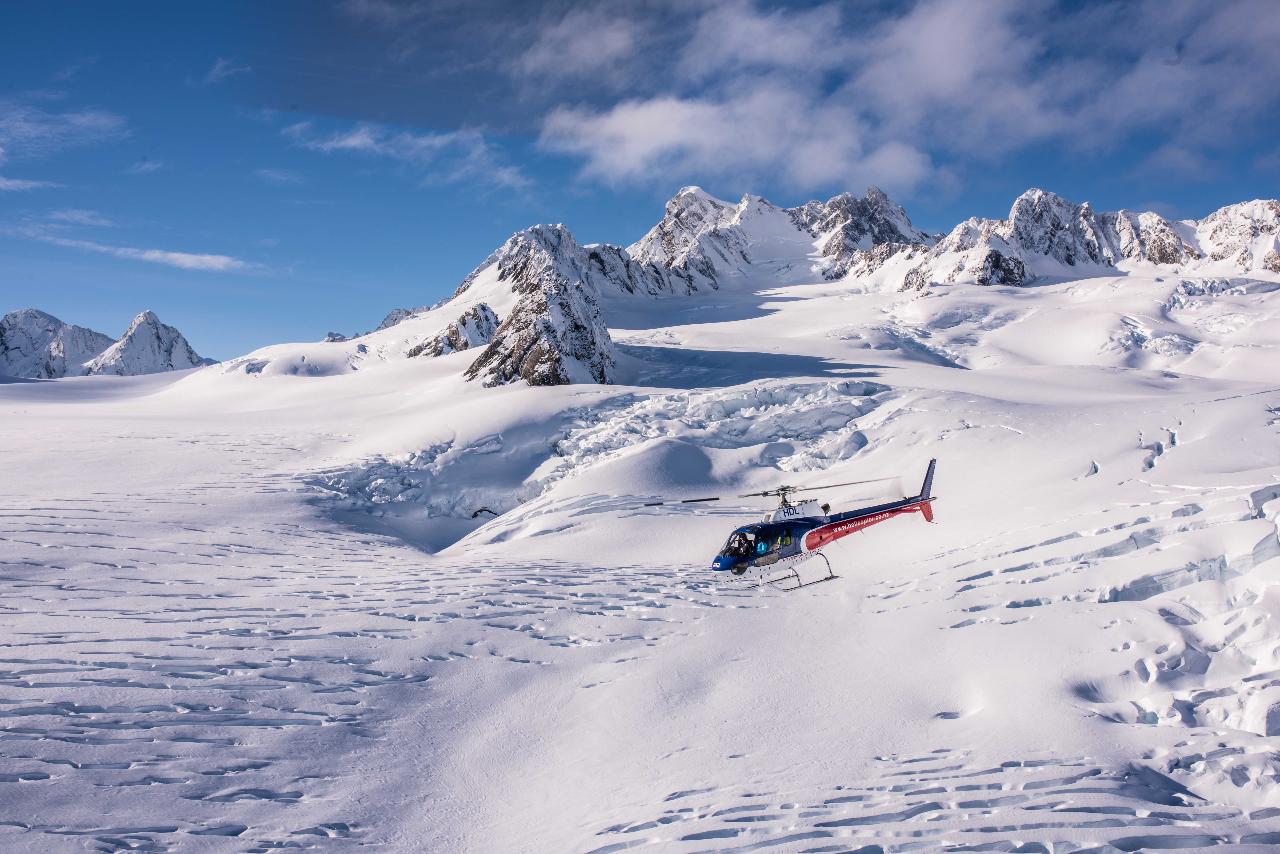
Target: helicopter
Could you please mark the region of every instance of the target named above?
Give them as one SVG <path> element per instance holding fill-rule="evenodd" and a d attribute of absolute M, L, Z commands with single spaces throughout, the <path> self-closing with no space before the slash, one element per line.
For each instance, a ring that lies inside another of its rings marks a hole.
<path fill-rule="evenodd" d="M 761 521 L 736 528 L 711 563 L 711 570 L 740 576 L 752 569 L 771 570 L 790 564 L 796 586 L 806 586 L 796 569 L 801 562 L 816 557 L 826 562 L 828 575 L 816 581 L 824 581 L 836 577 L 822 550 L 831 543 L 897 516 L 919 512 L 928 523 L 934 520 L 931 489 L 937 461 L 933 459 L 929 463 L 920 492 L 916 495 L 893 501 L 830 514 L 830 506 L 815 499 L 792 501 L 792 497 L 798 493 L 893 480 L 897 478 L 883 478 L 809 487 L 782 486 L 760 492 L 735 496 L 739 498 L 778 497 L 780 506 L 766 514 Z M 672 503 L 689 504 L 724 500 L 725 496 L 649 502 L 643 506 L 659 506 Z"/>

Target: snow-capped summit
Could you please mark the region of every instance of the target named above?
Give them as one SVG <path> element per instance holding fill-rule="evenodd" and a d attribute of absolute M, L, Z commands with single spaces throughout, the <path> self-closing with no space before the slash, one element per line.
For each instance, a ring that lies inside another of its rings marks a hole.
<path fill-rule="evenodd" d="M 1244 202 L 1224 207 L 1194 224 L 1196 239 L 1210 262 L 1228 261 L 1238 270 L 1262 269 L 1280 273 L 1280 201 L 1272 199 Z"/>
<path fill-rule="evenodd" d="M 211 363 L 197 355 L 185 338 L 177 329 L 162 322 L 153 312 L 146 310 L 137 315 L 121 338 L 85 365 L 85 374 L 135 375 L 155 373 L 199 367 Z"/>
<path fill-rule="evenodd" d="M 86 328 L 68 324 L 42 311 L 28 308 L 10 312 L 0 319 L 0 375 L 40 379 L 49 379 L 84 374 L 84 364 L 112 345 L 110 336 Z"/>
<path fill-rule="evenodd" d="M 793 208 L 782 208 L 758 196 L 747 194 L 736 205 L 717 199 L 696 187 L 685 187 L 667 203 L 662 220 L 627 250 L 633 257 L 686 273 L 700 287 L 719 287 L 727 276 L 739 274 L 780 274 L 816 272 L 828 280 L 843 277 L 863 253 L 891 243 L 899 247 L 930 245 L 934 238 L 913 226 L 905 211 L 878 188 L 869 188 L 863 198 L 846 192 L 824 202 L 815 200 Z"/>
<path fill-rule="evenodd" d="M 903 288 L 922 288 L 933 282 L 1021 285 L 1035 277 L 1106 274 L 1140 264 L 1196 266 L 1233 257 L 1238 270 L 1268 268 L 1267 251 L 1279 270 L 1280 260 L 1274 260 L 1276 228 L 1274 214 L 1280 203 L 1255 202 L 1224 208 L 1202 221 L 1172 222 L 1155 213 L 1126 211 L 1096 213 L 1090 203 L 1076 204 L 1053 193 L 1033 188 L 1017 197 L 1006 220 L 971 218 L 959 224 L 902 276 Z"/>
<path fill-rule="evenodd" d="M 589 250 L 579 246 L 564 225 L 537 225 L 513 235 L 491 258 L 486 270 L 496 274 L 496 281 L 520 297 L 493 335 L 493 339 L 467 370 L 467 379 L 481 379 L 485 386 L 501 385 L 523 379 L 531 385 L 555 385 L 579 382 L 610 383 L 616 358 L 613 344 L 599 311 L 600 275 Z M 475 285 L 481 276 L 473 273 L 460 289 L 460 293 Z M 633 263 L 623 252 L 618 256 L 624 266 Z"/>
<path fill-rule="evenodd" d="M 848 192 L 839 194 L 825 202 L 813 201 L 789 210 L 796 224 L 818 239 L 820 256 L 824 259 L 819 271 L 828 279 L 842 278 L 863 257 L 859 254 L 873 251 L 876 247 L 891 246 L 901 248 L 932 245 L 936 238 L 914 227 L 903 207 L 895 203 L 879 188 L 871 186 L 862 198 Z"/>
<path fill-rule="evenodd" d="M 95 374 L 136 375 L 196 367 L 212 363 L 196 355 L 186 340 L 175 328 L 162 324 L 153 312 L 145 311 L 136 316 L 123 336 L 114 342 L 108 335 L 67 323 L 34 308 L 9 312 L 0 321 L 0 374 L 27 378 L 48 379 Z"/>

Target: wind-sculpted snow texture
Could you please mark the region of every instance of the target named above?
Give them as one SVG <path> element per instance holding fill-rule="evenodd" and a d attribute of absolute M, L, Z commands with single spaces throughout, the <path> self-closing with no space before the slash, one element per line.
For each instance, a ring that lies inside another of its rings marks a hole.
<path fill-rule="evenodd" d="M 515 236 L 447 303 L 355 340 L 274 346 L 201 372 L 0 385 L 0 446 L 7 448 L 0 516 L 0 849 L 18 851 L 627 851 L 1257 851 L 1280 840 L 1280 275 L 1254 262 L 1268 244 L 1266 203 L 1241 206 L 1213 226 L 1135 221 L 1123 257 L 1108 234 L 1116 217 L 1045 203 L 1025 216 L 1062 227 L 1016 239 L 1037 287 L 940 281 L 904 292 L 895 279 L 934 250 L 913 237 L 873 268 L 874 242 L 840 280 L 827 280 L 820 243 L 782 210 L 752 196 L 740 209 L 746 261 L 692 293 L 606 286 L 567 231 L 546 225 Z M 813 492 L 839 509 L 913 493 L 929 459 L 938 458 L 936 523 L 898 518 L 828 547 L 836 578 L 788 594 L 706 569 L 732 528 L 758 519 L 769 503 L 735 497 L 762 489 L 899 478 Z M 609 326 L 610 386 L 583 368 L 582 383 L 485 385 L 464 377 L 480 350 L 517 351 L 520 313 L 565 355 L 568 312 L 589 328 Z M 503 320 L 491 344 L 422 359 L 406 356 L 486 307 Z M 645 506 L 648 501 L 712 496 L 720 502 Z"/>

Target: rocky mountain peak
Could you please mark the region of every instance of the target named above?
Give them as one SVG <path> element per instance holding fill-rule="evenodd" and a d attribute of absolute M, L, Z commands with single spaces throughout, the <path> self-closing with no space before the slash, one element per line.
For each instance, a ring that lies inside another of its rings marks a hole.
<path fill-rule="evenodd" d="M 208 363 L 195 352 L 182 334 L 175 328 L 164 323 L 151 311 L 145 310 L 135 317 L 122 337 L 85 365 L 85 374 L 137 375 L 199 367 Z"/>
<path fill-rule="evenodd" d="M 84 364 L 112 345 L 112 339 L 107 335 L 82 327 L 67 324 L 46 312 L 29 308 L 10 312 L 0 319 L 0 374 L 27 378 L 48 379 L 84 374 Z"/>
<path fill-rule="evenodd" d="M 616 358 L 613 344 L 600 313 L 598 279 L 588 261 L 592 256 L 583 252 L 566 228 L 559 226 L 539 226 L 517 233 L 497 252 L 498 280 L 506 283 L 521 298 L 492 335 L 492 339 L 465 373 L 468 380 L 479 379 L 488 387 L 524 380 L 531 385 L 611 382 Z"/>

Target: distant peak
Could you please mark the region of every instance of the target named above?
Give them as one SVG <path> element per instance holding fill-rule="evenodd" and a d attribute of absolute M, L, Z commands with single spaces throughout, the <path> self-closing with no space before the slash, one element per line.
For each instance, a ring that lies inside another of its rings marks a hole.
<path fill-rule="evenodd" d="M 15 320 L 24 319 L 29 319 L 38 320 L 46 323 L 50 322 L 58 324 L 62 324 L 61 320 L 47 313 L 37 309 L 31 308 L 25 308 L 12 311 L 5 315 L 5 319 L 11 319 Z"/>

